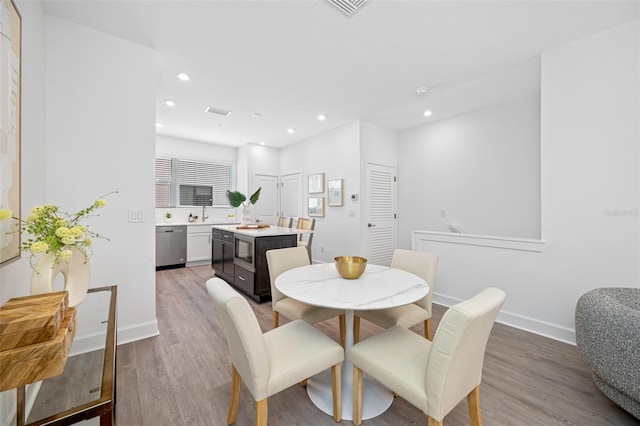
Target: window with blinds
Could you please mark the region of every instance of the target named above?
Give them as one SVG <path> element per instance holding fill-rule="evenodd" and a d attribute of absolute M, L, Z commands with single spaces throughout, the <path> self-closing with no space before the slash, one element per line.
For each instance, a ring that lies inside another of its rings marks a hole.
<path fill-rule="evenodd" d="M 217 207 L 230 207 L 226 195 L 226 191 L 231 189 L 231 165 L 227 164 L 190 161 L 182 159 L 178 161 L 178 182 L 180 190 L 180 204 L 185 205 L 205 205 Z M 195 204 L 183 204 L 183 198 L 185 202 L 192 200 Z"/>
<path fill-rule="evenodd" d="M 155 178 L 156 200 L 156 207 L 168 207 L 172 206 L 171 199 L 172 165 L 172 159 L 168 158 L 156 157 L 155 164 Z"/>
<path fill-rule="evenodd" d="M 226 195 L 226 191 L 231 189 L 232 181 L 232 166 L 228 164 L 196 161 L 173 158 L 165 158 L 157 157 L 156 162 L 156 207 L 163 207 L 178 204 L 182 206 L 199 206 L 230 207 Z M 175 193 L 175 198 L 171 195 Z"/>

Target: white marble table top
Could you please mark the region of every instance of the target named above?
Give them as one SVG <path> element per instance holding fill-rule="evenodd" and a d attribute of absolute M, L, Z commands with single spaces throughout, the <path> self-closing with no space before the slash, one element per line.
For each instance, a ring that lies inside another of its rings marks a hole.
<path fill-rule="evenodd" d="M 300 301 L 317 306 L 349 310 L 361 310 L 382 309 L 409 304 L 425 296 L 429 288 L 427 283 L 421 278 L 408 272 L 398 269 L 376 265 L 367 265 L 365 272 L 360 278 L 353 280 L 343 279 L 338 273 L 333 263 L 326 263 L 300 267 L 289 270 L 277 277 L 275 284 L 278 289 L 287 296 Z"/>

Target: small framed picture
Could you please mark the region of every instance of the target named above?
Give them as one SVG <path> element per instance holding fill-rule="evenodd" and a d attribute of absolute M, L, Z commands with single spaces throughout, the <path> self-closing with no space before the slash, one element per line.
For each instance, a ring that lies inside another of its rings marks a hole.
<path fill-rule="evenodd" d="M 331 180 L 327 181 L 327 190 L 328 206 L 343 206 L 343 179 L 337 179 L 335 180 Z"/>
<path fill-rule="evenodd" d="M 310 174 L 308 177 L 308 193 L 312 194 L 313 193 L 324 193 L 324 173 L 317 173 L 315 174 Z"/>
<path fill-rule="evenodd" d="M 309 197 L 308 202 L 308 215 L 311 217 L 324 217 L 324 197 Z"/>

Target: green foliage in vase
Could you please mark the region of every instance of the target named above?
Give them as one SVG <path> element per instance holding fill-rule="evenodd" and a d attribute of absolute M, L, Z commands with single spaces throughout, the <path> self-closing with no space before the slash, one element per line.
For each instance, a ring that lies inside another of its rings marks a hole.
<path fill-rule="evenodd" d="M 244 206 L 247 199 L 247 197 L 243 194 L 238 191 L 231 191 L 227 190 L 226 194 L 230 205 L 237 208 L 237 207 Z M 255 204 L 258 200 L 260 195 L 261 187 L 259 187 L 249 198 L 249 204 Z"/>

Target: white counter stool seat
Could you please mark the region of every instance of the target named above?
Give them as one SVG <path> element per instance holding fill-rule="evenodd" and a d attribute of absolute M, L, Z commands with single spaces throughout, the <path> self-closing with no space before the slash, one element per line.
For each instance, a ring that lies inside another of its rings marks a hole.
<path fill-rule="evenodd" d="M 292 218 L 290 217 L 281 216 L 278 221 L 277 227 L 282 227 L 291 228 L 292 226 Z"/>
<path fill-rule="evenodd" d="M 391 267 L 403 270 L 414 274 L 425 280 L 429 286 L 429 291 L 425 297 L 411 304 L 382 310 L 370 310 L 356 311 L 354 318 L 354 342 L 359 342 L 360 318 L 365 319 L 384 328 L 388 328 L 397 325 L 408 328 L 424 321 L 424 337 L 430 340 L 432 335 L 431 325 L 432 309 L 432 303 L 436 270 L 439 262 L 439 257 L 432 254 L 402 249 L 396 249 L 392 258 Z"/>
<path fill-rule="evenodd" d="M 466 397 L 472 426 L 482 425 L 479 397 L 479 391 L 486 345 L 497 314 L 506 297 L 502 290 L 489 287 L 472 298 L 450 308 L 443 317 L 432 342 L 400 326 L 394 326 L 355 345 L 351 349 L 349 356 L 354 367 L 353 376 L 353 423 L 360 426 L 362 418 L 362 376 L 363 372 L 423 411 L 428 417 L 428 426 L 442 426 L 444 417 Z"/>
<path fill-rule="evenodd" d="M 318 373 L 331 368 L 332 374 L 333 416 L 336 423 L 342 420 L 341 389 L 341 364 L 344 359 L 344 351 L 341 346 L 305 321 L 297 320 L 263 334 L 256 317 L 247 300 L 219 278 L 212 278 L 206 282 L 207 289 L 219 314 L 227 338 L 232 366 L 232 388 L 227 423 L 232 424 L 236 422 L 239 405 L 240 387 L 243 380 L 255 402 L 255 425 L 267 425 L 268 413 L 267 398 Z"/>
<path fill-rule="evenodd" d="M 297 267 L 310 265 L 310 263 L 307 251 L 304 247 L 293 247 L 289 248 L 267 250 L 266 255 L 270 278 L 273 315 L 273 328 L 279 327 L 279 314 L 291 320 L 301 319 L 312 324 L 339 316 L 340 340 L 341 344 L 344 348 L 345 342 L 345 325 L 344 310 L 327 308 L 311 305 L 288 297 L 281 293 L 275 285 L 275 281 L 278 276 L 284 272 Z"/>
<path fill-rule="evenodd" d="M 308 253 L 309 258 L 311 262 L 312 257 L 311 250 L 311 245 L 313 238 L 313 233 L 306 234 L 299 234 L 297 246 L 301 247 L 305 247 Z M 297 222 L 297 229 L 305 230 L 309 230 L 313 231 L 315 227 L 315 219 L 309 218 L 299 218 Z"/>

